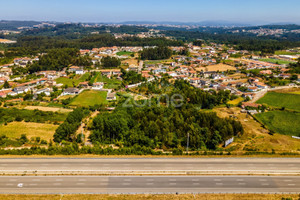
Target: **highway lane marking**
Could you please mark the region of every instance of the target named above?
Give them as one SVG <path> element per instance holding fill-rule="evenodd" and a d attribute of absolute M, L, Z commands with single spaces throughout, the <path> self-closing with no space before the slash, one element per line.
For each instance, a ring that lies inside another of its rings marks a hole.
<path fill-rule="evenodd" d="M 81 182 L 88 181 L 86 179 L 79 179 L 77 180 Z"/>
<path fill-rule="evenodd" d="M 63 179 L 55 179 L 55 181 L 63 181 Z"/>
<path fill-rule="evenodd" d="M 36 186 L 38 184 L 29 184 L 29 186 Z"/>
<path fill-rule="evenodd" d="M 128 182 L 132 181 L 132 179 L 124 179 L 124 181 Z"/>
<path fill-rule="evenodd" d="M 292 182 L 292 180 L 284 180 L 284 182 Z"/>
<path fill-rule="evenodd" d="M 198 179 L 192 179 L 192 181 L 196 182 L 200 180 Z"/>
<path fill-rule="evenodd" d="M 217 182 L 222 181 L 221 179 L 215 179 L 213 180 Z"/>
<path fill-rule="evenodd" d="M 36 182 L 40 181 L 40 179 L 33 179 L 31 180 Z"/>
<path fill-rule="evenodd" d="M 288 184 L 288 186 L 295 186 L 297 184 Z"/>
<path fill-rule="evenodd" d="M 146 183 L 146 185 L 154 185 L 154 183 Z"/>
<path fill-rule="evenodd" d="M 217 185 L 223 185 L 223 183 L 214 183 Z"/>
<path fill-rule="evenodd" d="M 193 183 L 193 185 L 200 185 L 200 183 Z"/>
<path fill-rule="evenodd" d="M 268 181 L 265 179 L 259 179 L 259 181 L 264 182 Z"/>
<path fill-rule="evenodd" d="M 17 181 L 17 179 L 10 179 L 9 181 L 13 182 Z"/>
<path fill-rule="evenodd" d="M 131 183 L 122 183 L 122 185 L 131 185 Z"/>
<path fill-rule="evenodd" d="M 270 183 L 261 183 L 261 185 L 266 186 L 270 185 L 268 184 Z"/>
<path fill-rule="evenodd" d="M 246 185 L 246 183 L 238 183 L 238 185 Z"/>
<path fill-rule="evenodd" d="M 85 183 L 76 183 L 76 185 L 85 185 Z"/>
<path fill-rule="evenodd" d="M 61 183 L 54 183 L 52 184 L 56 186 L 63 185 Z"/>
<path fill-rule="evenodd" d="M 13 186 L 15 184 L 10 183 L 5 184 L 8 186 Z"/>
<path fill-rule="evenodd" d="M 239 182 L 244 181 L 244 179 L 237 179 L 235 180 Z"/>
<path fill-rule="evenodd" d="M 169 179 L 169 181 L 176 181 L 176 179 Z"/>
<path fill-rule="evenodd" d="M 146 181 L 154 181 L 154 179 L 146 179 Z"/>

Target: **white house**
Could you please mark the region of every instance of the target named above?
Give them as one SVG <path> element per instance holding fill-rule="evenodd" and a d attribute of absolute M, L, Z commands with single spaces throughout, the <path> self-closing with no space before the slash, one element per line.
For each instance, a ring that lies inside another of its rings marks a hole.
<path fill-rule="evenodd" d="M 93 84 L 92 89 L 95 90 L 102 90 L 104 85 L 104 83 L 102 82 L 97 82 Z"/>

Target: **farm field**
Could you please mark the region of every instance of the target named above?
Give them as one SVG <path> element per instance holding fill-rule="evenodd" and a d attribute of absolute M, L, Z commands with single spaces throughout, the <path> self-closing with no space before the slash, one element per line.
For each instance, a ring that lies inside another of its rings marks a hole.
<path fill-rule="evenodd" d="M 103 91 L 85 91 L 80 94 L 72 101 L 70 105 L 76 106 L 80 106 L 85 107 L 92 106 L 98 104 L 106 104 L 109 102 L 106 100 L 107 92 Z"/>
<path fill-rule="evenodd" d="M 285 111 L 269 111 L 271 112 L 266 112 L 257 114 L 254 116 L 270 130 L 281 134 L 295 136 L 300 136 L 300 113 L 297 113 Z"/>
<path fill-rule="evenodd" d="M 68 113 L 73 111 L 70 109 L 61 108 L 53 107 L 36 106 L 35 106 L 27 106 L 23 109 L 31 110 L 35 110 L 35 109 L 43 111 L 49 111 L 53 112 Z"/>
<path fill-rule="evenodd" d="M 21 134 L 26 134 L 27 138 L 35 137 L 39 137 L 44 140 L 48 141 L 52 138 L 55 131 L 58 127 L 58 125 L 48 124 L 37 123 L 27 122 L 12 122 L 5 125 L 0 125 L 0 131 L 1 135 L 5 135 L 9 138 L 20 138 Z"/>
<path fill-rule="evenodd" d="M 279 108 L 284 107 L 291 110 L 300 111 L 300 95 L 296 94 L 282 93 L 273 92 L 269 92 L 262 98 L 257 101 L 257 103 L 262 104 L 266 104 L 270 106 Z"/>
<path fill-rule="evenodd" d="M 89 73 L 86 73 L 81 76 L 76 75 L 74 78 L 75 79 L 70 79 L 65 77 L 61 77 L 56 79 L 56 82 L 59 84 L 67 85 L 69 87 L 73 87 L 73 82 L 76 87 L 80 82 L 84 82 L 89 76 Z"/>
<path fill-rule="evenodd" d="M 287 64 L 293 63 L 294 63 L 294 62 L 282 60 L 276 59 L 260 59 L 260 61 L 268 62 L 272 63 L 277 64 L 277 63 L 281 65 L 284 64 L 289 65 Z"/>

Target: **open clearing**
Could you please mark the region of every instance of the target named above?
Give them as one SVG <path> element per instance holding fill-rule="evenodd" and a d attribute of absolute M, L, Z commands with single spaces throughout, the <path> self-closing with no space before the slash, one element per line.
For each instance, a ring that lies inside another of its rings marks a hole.
<path fill-rule="evenodd" d="M 69 87 L 73 87 L 74 85 L 77 86 L 80 82 L 84 82 L 89 76 L 89 73 L 84 73 L 86 74 L 81 75 L 83 76 L 77 75 L 72 79 L 67 78 L 65 77 L 61 77 L 56 79 L 56 82 L 59 84 L 67 85 Z"/>
<path fill-rule="evenodd" d="M 5 125 L 0 125 L 0 131 L 1 135 L 5 135 L 10 138 L 20 138 L 21 134 L 26 134 L 27 138 L 35 137 L 39 137 L 44 140 L 48 141 L 52 138 L 55 131 L 58 127 L 58 125 L 48 124 L 39 123 L 25 122 L 12 122 Z"/>
<path fill-rule="evenodd" d="M 237 105 L 245 99 L 241 97 L 238 98 L 233 100 L 232 100 L 228 102 L 227 103 L 227 104 L 235 106 Z"/>
<path fill-rule="evenodd" d="M 300 152 L 300 140 L 294 139 L 291 136 L 279 134 L 269 135 L 269 131 L 263 128 L 261 124 L 255 120 L 249 115 L 245 113 L 241 113 L 239 108 L 235 107 L 233 108 L 217 108 L 213 109 L 219 117 L 226 117 L 233 116 L 242 123 L 244 129 L 244 133 L 241 137 L 236 137 L 234 143 L 228 146 L 226 149 L 230 149 L 237 152 L 252 151 L 261 151 L 270 152 L 274 149 L 277 152 Z"/>
<path fill-rule="evenodd" d="M 266 112 L 257 114 L 254 116 L 268 128 L 268 129 L 281 134 L 295 136 L 300 136 L 300 113 L 297 113 L 285 111 L 269 111 L 271 112 Z"/>
<path fill-rule="evenodd" d="M 283 60 L 278 59 L 274 59 L 268 58 L 270 59 L 260 59 L 260 61 L 268 62 L 271 63 L 283 65 L 284 64 L 289 65 L 287 64 L 293 63 L 295 62 Z"/>
<path fill-rule="evenodd" d="M 84 107 L 93 106 L 97 104 L 107 104 L 108 102 L 106 99 L 107 95 L 107 92 L 105 91 L 84 91 L 75 98 L 70 105 L 76 106 L 80 106 Z"/>
<path fill-rule="evenodd" d="M 299 194 L 181 194 L 177 195 L 173 194 L 155 195 L 151 194 L 139 195 L 108 195 L 104 194 L 94 195 L 87 194 L 77 195 L 9 195 L 1 194 L 0 199 L 11 200 L 43 200 L 47 199 L 56 200 L 102 200 L 106 199 L 109 200 L 142 200 L 140 199 L 147 200 L 170 200 L 168 199 L 177 200 L 199 199 L 202 200 L 281 200 L 284 198 L 289 198 L 292 200 L 296 200 L 299 198 Z"/>
<path fill-rule="evenodd" d="M 72 112 L 72 110 L 70 109 L 61 108 L 51 107 L 35 106 L 26 106 L 25 109 L 30 110 L 35 110 L 35 109 L 43 111 L 59 112 L 64 113 Z"/>
<path fill-rule="evenodd" d="M 264 104 L 266 104 L 273 107 L 280 108 L 284 107 L 291 110 L 300 111 L 300 95 L 294 94 L 282 93 L 272 92 L 268 92 L 265 96 L 257 101 L 257 103 Z"/>

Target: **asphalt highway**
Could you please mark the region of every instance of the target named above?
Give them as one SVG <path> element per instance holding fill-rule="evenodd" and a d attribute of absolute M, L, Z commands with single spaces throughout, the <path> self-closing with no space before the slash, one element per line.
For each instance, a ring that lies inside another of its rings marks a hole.
<path fill-rule="evenodd" d="M 285 177 L 275 176 L 270 177 L 268 176 L 23 176 L 2 176 L 0 179 L 0 193 L 11 194 L 53 194 L 65 193 L 72 194 L 84 193 L 95 194 L 121 194 L 119 193 L 134 194 L 153 193 L 157 194 L 170 193 L 300 193 L 300 176 L 283 176 Z"/>
<path fill-rule="evenodd" d="M 31 171 L 40 172 L 48 172 L 54 174 L 59 171 L 60 173 L 65 172 L 86 172 L 90 174 L 107 173 L 111 172 L 118 173 L 134 172 L 155 174 L 155 172 L 178 172 L 202 172 L 219 174 L 217 172 L 228 172 L 240 174 L 246 173 L 244 174 L 259 172 L 259 173 L 290 174 L 300 173 L 300 158 L 126 158 L 107 158 L 69 159 L 63 158 L 47 159 L 43 158 L 39 159 L 12 159 L 0 158 L 0 172 L 4 173 L 5 172 L 9 172 L 11 173 L 18 172 L 22 173 Z"/>

